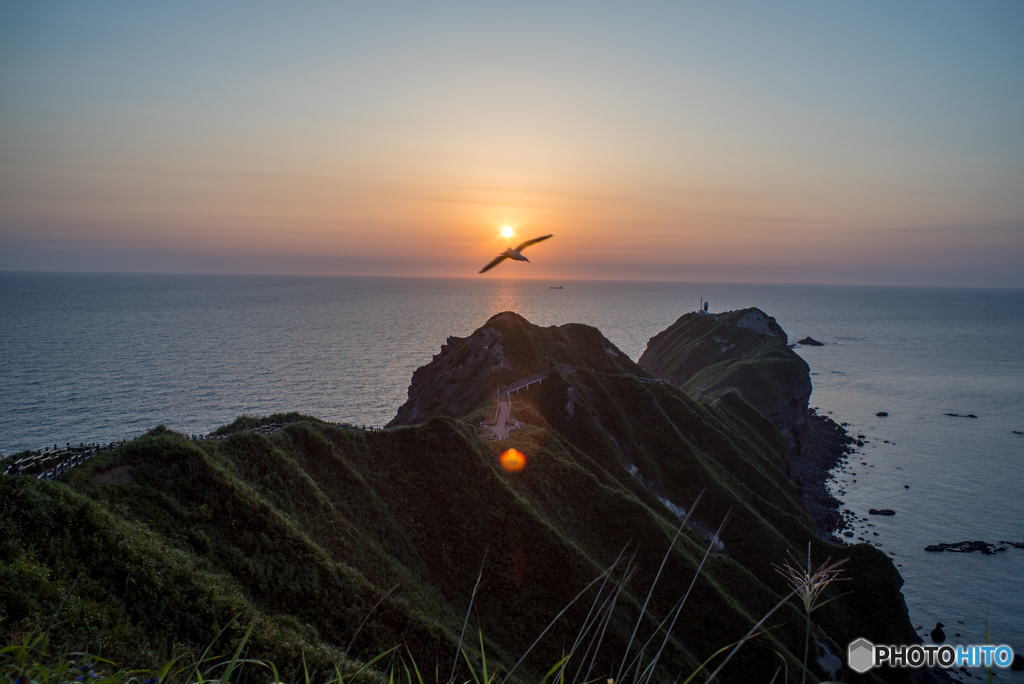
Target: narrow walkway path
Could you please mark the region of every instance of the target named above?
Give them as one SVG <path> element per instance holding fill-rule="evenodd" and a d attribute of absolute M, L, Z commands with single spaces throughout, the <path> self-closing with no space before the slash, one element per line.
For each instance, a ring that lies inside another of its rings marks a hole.
<path fill-rule="evenodd" d="M 490 426 L 492 431 L 491 439 L 498 441 L 506 439 L 510 430 L 511 392 L 518 392 L 522 389 L 528 389 L 530 385 L 541 382 L 552 373 L 556 371 L 564 375 L 576 372 L 576 367 L 568 364 L 552 370 L 543 371 L 517 381 L 508 384 L 498 390 L 497 399 L 498 403 L 495 418 L 493 425 L 489 422 L 482 422 L 483 427 Z M 517 422 L 516 427 L 520 427 Z"/>
<path fill-rule="evenodd" d="M 518 393 L 519 389 L 526 389 L 532 384 L 541 382 L 554 371 L 548 370 L 540 372 L 528 377 L 504 386 L 500 391 L 509 394 L 514 391 Z M 576 372 L 577 367 L 567 364 L 554 369 L 564 375 Z"/>
<path fill-rule="evenodd" d="M 498 405 L 498 410 L 495 425 L 493 429 L 494 433 L 494 439 L 499 441 L 507 438 L 509 433 L 508 424 L 508 420 L 511 408 L 511 401 L 509 395 L 506 393 L 504 398 L 499 398 Z"/>

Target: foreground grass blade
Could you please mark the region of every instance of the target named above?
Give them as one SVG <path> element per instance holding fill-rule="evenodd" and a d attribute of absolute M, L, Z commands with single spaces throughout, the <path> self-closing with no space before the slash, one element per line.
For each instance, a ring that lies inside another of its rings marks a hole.
<path fill-rule="evenodd" d="M 471 676 L 475 684 L 482 684 L 480 679 L 475 670 L 469 658 L 464 649 L 461 652 L 465 660 Z"/>
<path fill-rule="evenodd" d="M 418 666 L 411 652 L 407 646 L 407 652 L 413 667 L 413 669 L 416 675 L 416 684 L 425 684 L 422 676 L 418 668 Z"/>
<path fill-rule="evenodd" d="M 552 620 L 510 670 L 502 681 L 502 683 L 507 682 L 511 675 L 525 659 L 542 638 L 565 612 L 582 596 L 592 587 L 612 571 L 612 565 L 593 580 L 572 599 Z"/>
<path fill-rule="evenodd" d="M 559 680 L 561 684 L 564 684 L 564 665 L 571 654 L 567 654 L 548 671 L 542 679 L 540 684 L 546 684 L 550 677 L 557 671 L 561 671 Z"/>
<path fill-rule="evenodd" d="M 400 647 L 396 645 L 362 664 L 351 676 L 353 679 L 361 673 L 371 667 L 386 656 L 395 652 Z M 344 684 L 344 679 L 339 667 L 336 664 L 335 669 L 338 684 Z M 272 663 L 268 665 L 273 669 L 275 683 L 281 681 L 275 668 Z"/>
<path fill-rule="evenodd" d="M 487 662 L 483 639 L 482 630 L 478 630 L 479 641 L 480 645 L 481 660 L 484 684 L 490 684 L 490 679 L 488 676 Z"/>
<path fill-rule="evenodd" d="M 704 492 L 702 491 L 690 508 L 677 530 L 663 558 L 658 571 L 649 589 L 648 594 L 642 607 L 630 638 L 624 651 L 623 659 L 618 672 L 615 678 L 616 682 L 622 682 L 623 671 L 626 665 L 632 645 L 644 616 L 653 593 L 666 563 L 676 542 L 686 525 L 695 507 L 699 504 Z"/>
<path fill-rule="evenodd" d="M 732 650 L 727 657 L 712 673 L 706 681 L 705 684 L 713 680 L 749 638 L 751 638 L 760 626 L 777 610 L 791 598 L 799 593 L 803 589 L 802 585 L 795 588 L 785 597 L 781 600 L 767 613 L 751 629 Z M 824 572 L 831 572 L 835 570 L 847 560 L 845 559 L 821 569 Z"/>
<path fill-rule="evenodd" d="M 189 677 L 190 680 L 205 681 L 203 674 L 200 673 L 200 667 L 203 663 L 218 659 L 220 656 L 207 657 L 213 645 L 225 632 L 234 622 L 236 618 L 232 618 L 220 631 L 217 635 L 204 650 L 199 660 L 194 663 L 191 667 L 192 673 Z"/>
<path fill-rule="evenodd" d="M 242 651 L 252 634 L 255 623 L 251 623 L 248 629 L 239 644 L 232 658 L 221 677 L 218 684 L 228 684 L 231 676 L 241 656 Z"/>
<path fill-rule="evenodd" d="M 370 617 L 379 606 L 394 590 L 398 588 L 399 584 L 395 584 L 392 588 L 387 591 L 377 602 L 366 615 L 353 636 L 343 654 L 347 657 L 351 648 L 363 627 Z"/>
<path fill-rule="evenodd" d="M 472 609 L 473 604 L 479 588 L 486 559 L 489 549 L 489 545 L 485 550 L 476 582 L 473 590 L 460 636 L 457 646 L 456 653 L 451 674 L 449 678 L 450 683 L 454 682 L 458 661 L 459 654 L 462 650 L 461 646 Z"/>
<path fill-rule="evenodd" d="M 660 646 L 647 669 L 647 678 L 638 677 L 638 681 L 646 682 L 653 675 L 654 669 L 668 641 L 681 612 L 701 572 L 710 553 L 719 539 L 723 530 L 732 514 L 731 508 L 726 514 L 711 540 L 685 594 L 674 611 L 672 620 Z M 648 642 L 656 636 L 658 632 L 656 631 Z M 643 647 L 646 649 L 647 643 Z"/>
<path fill-rule="evenodd" d="M 598 651 L 608 619 L 613 610 L 619 593 L 628 576 L 635 556 L 635 551 L 629 561 L 619 582 L 614 583 L 612 589 L 598 608 L 593 620 L 586 623 L 581 629 L 578 637 L 568 657 L 574 654 L 585 635 L 596 625 L 596 629 L 581 658 L 572 681 L 575 683 L 579 678 L 580 673 L 596 641 Z M 595 599 L 595 604 L 602 595 L 604 588 L 610 576 L 602 584 Z M 624 547 L 614 563 L 619 562 L 627 547 Z M 560 679 L 564 677 L 564 672 L 559 674 Z"/>
<path fill-rule="evenodd" d="M 597 644 L 584 677 L 585 682 L 588 681 L 603 643 L 604 636 L 611 621 L 611 617 L 617 604 L 619 598 L 626 586 L 632 579 L 636 572 L 636 568 L 633 563 L 635 559 L 635 551 L 616 589 L 610 607 L 605 615 L 603 625 L 601 629 Z"/>
<path fill-rule="evenodd" d="M 564 656 L 560 662 L 563 663 L 562 668 L 557 677 L 560 681 L 564 682 L 565 675 L 564 670 L 565 664 L 576 652 L 590 628 L 602 617 L 601 610 L 606 606 L 611 595 L 602 603 L 595 615 L 595 610 L 613 571 L 620 562 L 628 546 L 628 542 L 620 552 L 613 563 L 608 569 L 580 630 L 568 654 Z M 590 645 L 587 650 L 589 653 Z"/>
<path fill-rule="evenodd" d="M 602 615 L 602 609 L 607 605 L 608 597 L 599 607 L 598 605 L 603 595 L 605 587 L 608 583 L 611 577 L 609 573 L 605 578 L 598 590 L 590 609 L 579 631 L 576 639 L 570 651 L 570 655 L 577 650 L 580 644 L 593 625 Z M 620 552 L 611 567 L 613 567 L 617 565 L 628 547 L 628 543 Z"/>

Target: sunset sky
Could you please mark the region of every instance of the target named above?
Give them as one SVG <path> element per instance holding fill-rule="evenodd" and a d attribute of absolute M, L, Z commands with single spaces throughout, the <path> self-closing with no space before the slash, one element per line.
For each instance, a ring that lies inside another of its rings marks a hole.
<path fill-rule="evenodd" d="M 360 7 L 338 3 L 2 3 L 0 11 L 0 270 L 45 270 L 629 279 L 1024 287 L 1024 2 L 823 2 L 779 3 L 441 3 Z M 508 246 L 549 232 L 556 236 L 526 252 L 531 264 L 505 262 L 483 276 L 475 272 Z M 499 234 L 505 224 L 516 231 L 508 241 Z"/>

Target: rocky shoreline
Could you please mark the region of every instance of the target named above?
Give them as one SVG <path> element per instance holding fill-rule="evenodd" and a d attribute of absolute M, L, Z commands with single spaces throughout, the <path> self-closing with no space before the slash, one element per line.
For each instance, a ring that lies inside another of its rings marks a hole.
<path fill-rule="evenodd" d="M 840 535 L 850 525 L 841 511 L 842 502 L 832 495 L 826 485 L 831 470 L 841 463 L 842 459 L 849 453 L 855 441 L 844 428 L 826 416 L 820 415 L 812 408 L 807 408 L 807 417 L 809 437 L 807 447 L 802 454 L 790 459 L 788 474 L 791 480 L 801 488 L 801 497 L 822 538 L 833 543 L 845 543 Z"/>
<path fill-rule="evenodd" d="M 832 495 L 826 485 L 831 470 L 840 464 L 856 445 L 856 439 L 848 434 L 845 428 L 825 415 L 820 415 L 812 408 L 807 408 L 807 416 L 809 431 L 809 438 L 806 450 L 798 457 L 790 459 L 788 476 L 801 488 L 801 497 L 822 538 L 832 543 L 847 544 L 842 533 L 851 529 L 852 514 L 842 512 L 843 503 Z M 921 684 L 953 684 L 958 681 L 947 671 L 934 667 L 916 670 L 910 680 Z"/>

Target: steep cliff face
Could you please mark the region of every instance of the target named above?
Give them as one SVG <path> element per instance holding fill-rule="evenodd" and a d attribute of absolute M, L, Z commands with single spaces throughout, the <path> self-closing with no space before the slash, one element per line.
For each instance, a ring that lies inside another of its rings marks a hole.
<path fill-rule="evenodd" d="M 706 398 L 717 399 L 728 393 L 740 394 L 779 429 L 786 441 L 788 454 L 799 457 L 806 451 L 808 438 L 807 409 L 812 387 L 807 363 L 787 346 L 788 336 L 774 319 L 756 308 L 715 314 L 688 313 L 650 340 L 638 363 L 657 377 L 670 380 L 696 399 Z"/>
<path fill-rule="evenodd" d="M 387 426 L 420 424 L 437 415 L 458 416 L 472 409 L 480 402 L 482 390 L 495 384 L 491 378 L 505 377 L 511 368 L 505 355 L 500 332 L 494 327 L 484 327 L 468 338 L 449 337 L 429 364 L 414 371 L 409 390 L 409 400 L 399 408 L 396 416 Z"/>

